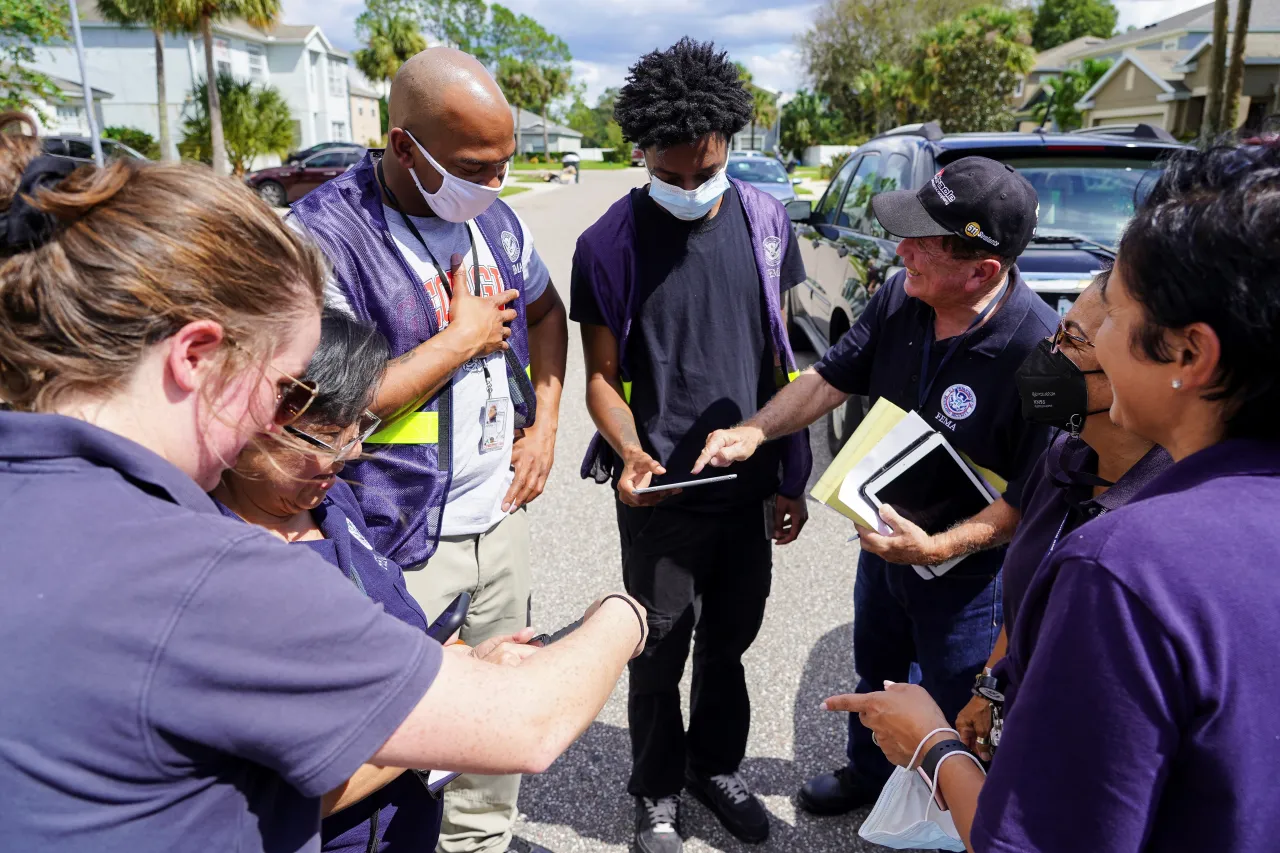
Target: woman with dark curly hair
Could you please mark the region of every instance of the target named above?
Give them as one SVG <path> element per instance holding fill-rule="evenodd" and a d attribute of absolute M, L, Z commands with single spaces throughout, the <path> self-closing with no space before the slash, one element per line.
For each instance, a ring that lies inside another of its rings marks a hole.
<path fill-rule="evenodd" d="M 1280 286 L 1280 144 L 1269 142 L 1186 153 L 1173 160 L 1127 230 L 1104 294 L 1108 314 L 1095 339 L 1097 357 L 1113 388 L 1112 418 L 1118 426 L 1166 448 L 1175 464 L 1146 486 L 1130 504 L 1085 524 L 1061 542 L 1032 578 L 1009 638 L 1007 716 L 1003 738 L 985 785 L 975 763 L 945 759 L 963 749 L 928 696 L 915 685 L 889 685 L 885 692 L 828 699 L 828 708 L 860 713 L 892 762 L 906 766 L 918 749 L 971 851 L 1058 851 L 1222 850 L 1243 853 L 1274 851 L 1280 838 L 1280 802 L 1273 783 L 1278 751 L 1274 709 L 1280 702 L 1280 572 Z"/>
<path fill-rule="evenodd" d="M 679 491 L 638 492 L 643 487 L 687 480 L 709 430 L 735 425 L 756 412 L 795 371 L 780 305 L 782 293 L 806 278 L 785 209 L 776 200 L 726 175 L 731 139 L 752 118 L 752 100 L 732 62 L 712 45 L 686 39 L 638 60 L 617 100 L 614 114 L 625 135 L 643 150 L 651 182 L 618 202 L 579 239 L 573 267 L 571 317 L 581 323 L 588 376 L 587 402 L 600 434 L 594 440 L 582 473 L 615 484 L 625 586 L 649 608 L 653 640 L 631 668 L 629 714 L 634 763 L 628 791 L 637 799 L 636 843 L 644 853 L 680 851 L 678 796 L 686 784 L 739 839 L 758 843 L 768 836 L 768 816 L 739 774 L 751 716 L 741 657 L 757 636 L 771 582 L 771 539 L 781 545 L 795 540 L 806 519 L 803 491 L 811 464 L 804 435 L 787 438 L 732 471 L 736 480 Z M 695 629 L 692 700 L 688 735 L 681 719 L 679 684 Z"/>

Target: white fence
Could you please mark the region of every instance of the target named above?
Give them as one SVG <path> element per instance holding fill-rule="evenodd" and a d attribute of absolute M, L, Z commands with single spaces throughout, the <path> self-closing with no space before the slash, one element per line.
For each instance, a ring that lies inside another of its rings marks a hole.
<path fill-rule="evenodd" d="M 805 166 L 820 166 L 830 164 L 833 158 L 842 154 L 848 154 L 855 150 L 856 146 L 842 145 L 818 145 L 807 148 L 804 152 L 801 163 Z"/>

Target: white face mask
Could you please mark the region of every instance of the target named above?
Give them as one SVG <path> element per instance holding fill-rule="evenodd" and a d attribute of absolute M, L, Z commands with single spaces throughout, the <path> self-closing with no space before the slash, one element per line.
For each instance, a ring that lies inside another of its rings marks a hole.
<path fill-rule="evenodd" d="M 462 223 L 473 219 L 483 213 L 500 195 L 510 171 L 508 166 L 504 172 L 501 184 L 495 188 L 471 182 L 452 175 L 434 159 L 426 149 L 406 130 L 405 132 L 414 143 L 427 161 L 443 178 L 440 190 L 435 193 L 427 192 L 418 177 L 415 170 L 410 168 L 410 173 L 421 194 L 436 215 L 449 222 Z"/>
<path fill-rule="evenodd" d="M 685 221 L 694 221 L 706 216 L 729 187 L 726 169 L 722 168 L 718 173 L 698 187 L 692 190 L 685 190 L 662 181 L 650 172 L 651 183 L 649 189 L 650 198 L 674 216 Z"/>
<path fill-rule="evenodd" d="M 859 836 L 873 843 L 895 849 L 933 849 L 955 851 L 965 850 L 950 814 L 937 808 L 929 787 L 914 770 L 897 767 L 884 787 L 874 807 L 859 829 Z"/>

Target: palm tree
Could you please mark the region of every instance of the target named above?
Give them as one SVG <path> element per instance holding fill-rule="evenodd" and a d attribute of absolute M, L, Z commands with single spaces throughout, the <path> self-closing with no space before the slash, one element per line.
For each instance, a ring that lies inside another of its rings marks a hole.
<path fill-rule="evenodd" d="M 177 8 L 182 20 L 196 20 L 204 46 L 206 70 L 205 80 L 210 81 L 217 79 L 213 49 L 213 22 L 240 17 L 254 27 L 265 30 L 273 25 L 280 11 L 280 0 L 170 0 Z M 215 175 L 228 175 L 227 152 L 218 89 L 218 85 L 207 86 L 212 164 Z"/>
<path fill-rule="evenodd" d="M 499 62 L 498 68 L 495 78 L 509 103 L 518 110 L 515 125 L 517 148 L 517 157 L 522 153 L 522 110 L 537 106 L 542 83 L 540 72 L 535 66 L 528 62 L 509 57 L 503 57 Z"/>
<path fill-rule="evenodd" d="M 1210 140 L 1222 130 L 1224 82 L 1227 36 L 1228 0 L 1215 0 L 1213 32 L 1210 48 L 1210 77 L 1204 115 L 1202 122 L 1202 136 Z"/>
<path fill-rule="evenodd" d="M 540 69 L 539 78 L 540 83 L 538 96 L 542 122 L 542 131 L 544 146 L 543 150 L 550 161 L 548 112 L 551 103 L 568 94 L 570 90 L 571 69 L 565 66 L 549 65 Z"/>
<path fill-rule="evenodd" d="M 1224 99 L 1222 126 L 1222 130 L 1230 130 L 1236 127 L 1239 101 L 1243 80 L 1245 44 L 1248 31 L 1251 6 L 1251 0 L 1237 0 L 1237 6 Z"/>
<path fill-rule="evenodd" d="M 160 156 L 163 161 L 172 159 L 165 74 L 164 41 L 165 35 L 189 32 L 195 28 L 196 21 L 182 18 L 175 4 L 166 0 L 97 0 L 97 8 L 104 20 L 124 26 L 134 26 L 145 25 L 153 31 L 155 42 L 155 52 Z"/>
<path fill-rule="evenodd" d="M 270 86 L 260 86 L 248 80 L 236 80 L 232 75 L 224 73 L 216 76 L 216 88 L 220 91 L 218 101 L 223 112 L 226 145 L 234 174 L 242 175 L 257 157 L 271 153 L 284 155 L 293 142 L 292 117 L 287 101 L 279 90 Z M 190 94 L 197 107 L 184 123 L 184 138 L 178 147 L 186 157 L 207 162 L 212 160 L 211 115 L 206 106 L 208 102 L 207 83 L 201 79 Z"/>
<path fill-rule="evenodd" d="M 753 113 L 751 125 L 752 147 L 755 148 L 755 126 L 759 125 L 765 128 L 773 127 L 776 123 L 778 115 L 776 104 L 777 95 L 759 87 L 752 85 L 751 90 L 753 101 Z"/>
<path fill-rule="evenodd" d="M 357 20 L 357 32 L 365 38 L 366 46 L 354 51 L 355 66 L 369 79 L 376 82 L 391 80 L 405 60 L 427 48 L 427 43 L 412 20 L 401 16 L 385 17 L 375 17 L 362 14 Z"/>

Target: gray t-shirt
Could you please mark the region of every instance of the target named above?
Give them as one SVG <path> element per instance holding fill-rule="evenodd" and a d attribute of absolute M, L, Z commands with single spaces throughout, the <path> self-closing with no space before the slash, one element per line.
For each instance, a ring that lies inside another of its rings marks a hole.
<path fill-rule="evenodd" d="M 441 665 L 441 646 L 374 604 L 310 549 L 290 548 L 260 530 L 223 517 L 195 482 L 162 458 L 119 436 L 64 416 L 0 412 L 0 582 L 0 823 L 3 849 L 102 853 L 319 851 L 319 796 L 343 782 L 378 750 L 425 694 Z"/>

